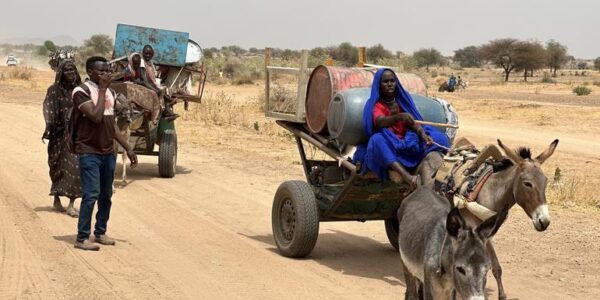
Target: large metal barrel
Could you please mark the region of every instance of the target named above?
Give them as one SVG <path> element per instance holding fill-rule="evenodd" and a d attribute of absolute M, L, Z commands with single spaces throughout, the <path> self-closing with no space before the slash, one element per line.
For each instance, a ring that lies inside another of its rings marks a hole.
<path fill-rule="evenodd" d="M 371 93 L 371 88 L 354 88 L 338 93 L 334 96 L 330 104 L 328 112 L 327 125 L 330 137 L 336 139 L 343 144 L 354 145 L 366 142 L 366 136 L 363 129 L 362 119 L 364 107 Z"/>
<path fill-rule="evenodd" d="M 352 88 L 368 87 L 372 84 L 373 78 L 373 72 L 364 69 L 337 67 L 320 65 L 315 68 L 311 74 L 308 82 L 305 106 L 306 118 L 307 125 L 312 132 L 318 133 L 325 129 L 327 121 L 329 105 L 334 95 L 339 92 Z"/>
<path fill-rule="evenodd" d="M 416 94 L 420 95 L 427 96 L 427 88 L 425 83 L 423 79 L 417 75 L 412 73 L 396 73 L 397 77 L 404 88 L 406 90 L 412 94 Z"/>
<path fill-rule="evenodd" d="M 364 107 L 370 95 L 370 88 L 356 88 L 346 90 L 336 94 L 330 104 L 328 114 L 327 125 L 330 137 L 343 144 L 355 145 L 367 142 L 367 138 L 363 128 L 362 120 Z M 426 121 L 441 123 L 447 123 L 447 118 L 443 103 L 434 99 L 419 94 L 411 93 L 413 99 L 418 110 Z M 445 128 L 437 128 L 440 132 L 445 132 Z"/>
<path fill-rule="evenodd" d="M 326 127 L 329 105 L 335 94 L 353 88 L 357 88 L 370 87 L 373 80 L 373 71 L 363 69 L 339 67 L 320 65 L 313 70 L 308 83 L 305 109 L 307 125 L 312 132 L 317 133 L 323 131 Z M 427 95 L 427 91 L 425 83 L 423 79 L 415 74 L 409 73 L 397 73 L 397 76 L 404 88 L 412 94 Z"/>

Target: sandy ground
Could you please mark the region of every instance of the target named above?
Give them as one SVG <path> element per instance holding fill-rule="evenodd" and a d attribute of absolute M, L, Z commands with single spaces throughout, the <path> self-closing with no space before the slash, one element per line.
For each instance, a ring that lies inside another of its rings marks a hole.
<path fill-rule="evenodd" d="M 0 129 L 2 133 L 0 163 L 0 299 L 284 299 L 397 299 L 403 297 L 404 285 L 398 256 L 388 244 L 382 222 L 356 222 L 322 223 L 316 248 L 307 259 L 287 259 L 278 254 L 272 238 L 270 216 L 272 198 L 278 185 L 285 180 L 303 179 L 301 166 L 288 155 L 294 151 L 294 145 L 285 137 L 263 135 L 245 129 L 198 125 L 182 122 L 177 176 L 172 179 L 159 179 L 156 157 L 140 157 L 140 165 L 129 172 L 131 182 L 114 195 L 109 234 L 118 240 L 115 247 L 104 246 L 99 252 L 84 252 L 73 248 L 77 220 L 52 211 L 45 147 L 40 140 L 43 124 L 40 105 L 44 95 L 38 87 L 24 92 L 0 81 Z M 519 207 L 513 209 L 507 223 L 494 240 L 504 268 L 504 283 L 510 299 L 599 299 L 600 292 L 600 213 L 593 209 L 581 212 L 552 206 L 552 224 L 546 232 L 538 233 Z M 508 122 L 482 121 L 468 111 L 461 119 L 461 135 L 472 137 L 477 143 L 488 143 L 500 136 L 512 145 L 523 144 L 532 146 L 537 154 L 555 137 L 554 131 Z M 558 163 L 574 159 L 577 168 L 587 165 L 597 169 L 600 140 L 577 135 L 565 136 L 559 132 L 562 141 L 557 154 L 547 163 L 550 170 Z M 250 86 L 245 89 L 236 88 L 241 95 L 252 95 L 261 86 Z M 495 282 L 489 273 L 488 285 L 490 298 L 496 298 Z M 215 90 L 227 87 L 210 87 Z"/>

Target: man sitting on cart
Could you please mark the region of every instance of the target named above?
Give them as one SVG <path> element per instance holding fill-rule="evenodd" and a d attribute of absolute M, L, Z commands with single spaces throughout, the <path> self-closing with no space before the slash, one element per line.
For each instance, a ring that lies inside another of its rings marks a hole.
<path fill-rule="evenodd" d="M 354 163 L 360 162 L 363 172 L 372 171 L 381 179 L 388 180 L 390 170 L 399 173 L 403 181 L 412 187 L 416 189 L 417 177 L 411 174 L 427 154 L 434 151 L 445 152 L 444 147 L 448 147 L 448 139 L 444 134 L 428 126 L 422 126 L 416 123 L 415 120 L 424 120 L 417 109 L 411 96 L 402 86 L 395 73 L 390 69 L 380 69 L 375 74 L 372 86 L 371 95 L 366 104 L 363 113 L 363 127 L 369 139 L 367 144 L 359 145 L 354 156 Z"/>

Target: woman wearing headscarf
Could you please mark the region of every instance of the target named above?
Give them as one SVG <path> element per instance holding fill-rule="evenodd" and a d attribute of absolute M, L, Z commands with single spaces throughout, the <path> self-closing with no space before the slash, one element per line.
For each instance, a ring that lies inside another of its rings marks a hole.
<path fill-rule="evenodd" d="M 444 134 L 428 126 L 422 126 L 416 123 L 415 120 L 424 120 L 418 111 L 411 96 L 402 86 L 395 73 L 390 69 L 381 69 L 376 72 L 371 89 L 371 95 L 366 104 L 363 113 L 363 128 L 369 138 L 368 143 L 358 146 L 354 156 L 354 163 L 360 162 L 363 172 L 372 171 L 380 178 L 384 180 L 389 179 L 389 171 L 393 170 L 399 173 L 403 181 L 415 189 L 417 177 L 411 174 L 428 153 L 435 151 L 444 152 L 444 148 L 438 146 L 448 147 L 448 140 Z"/>
<path fill-rule="evenodd" d="M 49 87 L 43 104 L 43 111 L 46 127 L 42 139 L 48 139 L 48 157 L 49 173 L 52 183 L 49 195 L 54 196 L 54 209 L 61 212 L 65 212 L 65 208 L 62 205 L 60 197 L 65 197 L 69 198 L 70 202 L 66 210 L 67 214 L 73 217 L 78 217 L 78 212 L 74 207 L 74 200 L 81 197 L 81 188 L 79 174 L 79 165 L 77 156 L 68 150 L 68 138 L 66 125 L 69 109 L 73 107 L 71 94 L 73 89 L 82 83 L 75 64 L 72 60 L 63 60 L 58 66 L 54 84 Z"/>

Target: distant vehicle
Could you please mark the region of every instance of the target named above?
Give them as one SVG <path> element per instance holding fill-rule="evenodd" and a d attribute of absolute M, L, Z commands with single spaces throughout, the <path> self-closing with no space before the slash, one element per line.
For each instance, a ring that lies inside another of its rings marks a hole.
<path fill-rule="evenodd" d="M 6 62 L 7 66 L 12 67 L 10 66 L 16 67 L 18 62 L 15 56 L 13 55 L 9 55 Z"/>

